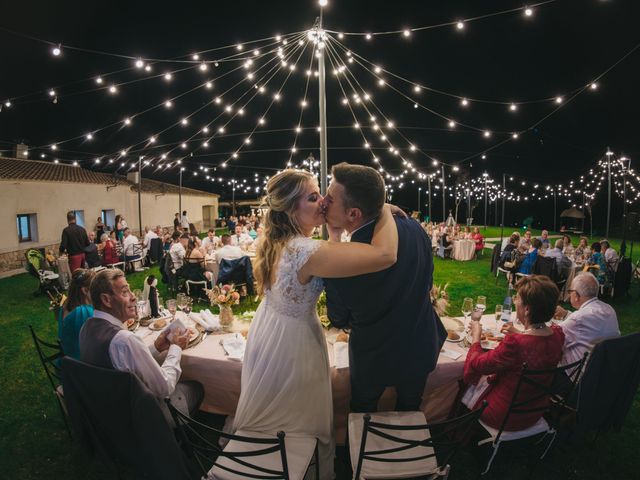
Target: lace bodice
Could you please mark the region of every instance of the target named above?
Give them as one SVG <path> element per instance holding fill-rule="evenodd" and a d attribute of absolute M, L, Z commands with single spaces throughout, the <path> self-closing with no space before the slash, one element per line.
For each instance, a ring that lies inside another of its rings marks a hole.
<path fill-rule="evenodd" d="M 309 314 L 315 311 L 317 301 L 323 289 L 323 282 L 321 278 L 313 277 L 309 283 L 302 285 L 298 280 L 297 274 L 300 269 L 320 246 L 321 242 L 302 236 L 298 236 L 289 241 L 283 250 L 277 268 L 275 282 L 270 289 L 266 291 L 265 298 L 268 302 L 270 307 L 282 314 L 299 318 L 309 318 Z M 314 314 L 311 318 L 315 318 Z"/>

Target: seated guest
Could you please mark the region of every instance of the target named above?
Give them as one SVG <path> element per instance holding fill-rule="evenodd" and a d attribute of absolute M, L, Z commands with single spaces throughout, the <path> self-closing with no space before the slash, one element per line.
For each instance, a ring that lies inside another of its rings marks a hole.
<path fill-rule="evenodd" d="M 79 333 L 86 320 L 94 315 L 94 309 L 91 303 L 91 299 L 89 290 L 91 282 L 96 274 L 93 270 L 85 269 L 77 269 L 72 275 L 71 281 L 69 285 L 68 296 L 65 302 L 59 312 L 58 325 L 58 335 L 65 355 L 80 360 L 79 341 Z"/>
<path fill-rule="evenodd" d="M 509 238 L 509 243 L 506 245 L 501 253 L 498 264 L 500 267 L 504 268 L 506 262 L 512 262 L 514 259 L 514 252 L 517 248 L 518 243 L 520 238 L 518 233 L 514 232 Z"/>
<path fill-rule="evenodd" d="M 532 235 L 530 230 L 526 230 L 522 237 L 521 236 L 520 245 L 525 246 L 527 250 L 531 247 L 532 243 Z"/>
<path fill-rule="evenodd" d="M 138 253 L 138 249 L 139 241 L 137 237 L 131 233 L 129 227 L 126 227 L 123 232 L 123 250 L 126 262 L 136 260 L 142 257 L 142 253 Z"/>
<path fill-rule="evenodd" d="M 221 240 L 223 247 L 219 249 L 215 252 L 216 263 L 219 265 L 223 259 L 232 260 L 240 258 L 245 255 L 244 254 L 240 247 L 231 245 L 231 238 L 227 233 L 221 236 Z"/>
<path fill-rule="evenodd" d="M 617 252 L 612 248 L 607 240 L 602 240 L 600 243 L 603 256 L 606 264 L 608 268 L 611 272 L 615 272 L 617 270 L 619 259 Z"/>
<path fill-rule="evenodd" d="M 147 226 L 145 226 L 144 229 L 145 233 L 143 241 L 143 250 L 148 251 L 150 247 L 152 238 L 153 239 L 158 238 L 158 233 L 157 235 L 156 231 L 152 230 Z"/>
<path fill-rule="evenodd" d="M 243 227 L 238 224 L 235 228 L 235 232 L 231 238 L 231 245 L 241 247 L 244 245 L 249 245 L 253 243 L 253 239 L 247 234 L 243 232 Z"/>
<path fill-rule="evenodd" d="M 544 256 L 548 258 L 554 258 L 556 262 L 557 268 L 558 273 L 565 278 L 567 278 L 568 270 L 572 268 L 572 264 L 570 259 L 563 253 L 564 243 L 562 239 L 556 240 L 554 248 L 550 248 L 545 251 Z"/>
<path fill-rule="evenodd" d="M 198 237 L 199 239 L 199 233 L 195 227 L 196 226 L 192 223 L 189 223 L 188 228 L 190 237 Z"/>
<path fill-rule="evenodd" d="M 608 277 L 607 273 L 607 266 L 604 258 L 601 252 L 601 244 L 598 242 L 594 242 L 591 247 L 592 253 L 590 258 L 587 263 L 594 267 L 596 277 L 601 284 L 604 284 Z"/>
<path fill-rule="evenodd" d="M 478 407 L 483 400 L 487 400 L 488 404 L 481 417 L 482 422 L 495 429 L 500 428 L 513 397 L 524 363 L 531 369 L 546 369 L 556 367 L 561 358 L 564 341 L 564 335 L 559 327 L 549 327 L 544 323 L 551 319 L 556 308 L 559 291 L 555 284 L 547 277 L 536 275 L 521 279 L 517 284 L 516 309 L 517 318 L 524 326 L 524 331 L 516 330 L 510 322 L 503 327 L 503 331 L 508 334 L 495 350 L 484 351 L 480 343 L 482 331 L 481 318 L 482 312 L 477 311 L 472 314 L 471 329 L 472 343 L 464 365 L 464 381 L 466 385 L 476 384 L 483 376 L 487 376 L 488 385 L 473 407 Z M 505 426 L 505 431 L 518 431 L 533 426 L 542 416 L 542 411 L 510 415 Z M 516 400 L 520 402 L 532 399 L 539 395 L 539 390 L 523 383 Z M 528 409 L 540 408 L 548 404 L 548 398 L 543 397 L 527 405 Z M 544 382 L 544 378 L 537 378 L 539 382 Z"/>
<path fill-rule="evenodd" d="M 181 271 L 181 275 L 185 280 L 198 281 L 196 282 L 204 281 L 213 282 L 213 275 L 211 271 L 206 271 L 204 267 L 205 263 L 204 254 L 196 247 L 194 242 L 189 241 L 186 251 Z"/>
<path fill-rule="evenodd" d="M 561 365 L 571 364 L 581 359 L 586 351 L 591 351 L 596 340 L 620 336 L 619 326 L 615 310 L 608 304 L 598 299 L 599 287 L 598 281 L 591 273 L 581 272 L 574 279 L 569 290 L 571 304 L 577 311 L 569 312 L 561 307 L 557 306 L 555 318 L 565 319 L 560 325 L 565 335 L 564 351 Z"/>
<path fill-rule="evenodd" d="M 178 232 L 174 232 L 172 237 L 173 241 L 169 251 L 173 264 L 174 269 L 178 270 L 182 267 L 186 253 L 186 248 L 188 245 L 189 240 L 189 236 L 187 233 L 181 234 Z"/>
<path fill-rule="evenodd" d="M 204 251 L 208 253 L 215 249 L 215 248 L 220 241 L 219 237 L 215 236 L 215 230 L 212 228 L 210 228 L 207 233 L 207 237 L 205 237 L 202 241 L 201 247 Z"/>
<path fill-rule="evenodd" d="M 504 251 L 509 243 L 511 243 L 511 239 L 515 236 L 517 240 L 515 247 L 516 248 L 519 246 L 520 242 L 520 233 L 517 231 L 513 231 L 515 232 L 512 232 L 511 236 L 504 239 L 503 238 L 501 249 Z"/>
<path fill-rule="evenodd" d="M 250 224 L 247 234 L 255 241 L 257 237 L 257 232 L 255 229 L 253 224 Z"/>
<path fill-rule="evenodd" d="M 562 238 L 563 242 L 563 253 L 568 256 L 570 256 L 574 255 L 575 251 L 574 247 L 573 247 L 571 238 L 569 235 L 565 234 Z"/>
<path fill-rule="evenodd" d="M 96 234 L 92 231 L 88 232 L 89 244 L 84 249 L 85 257 L 85 261 L 89 268 L 94 268 L 102 265 L 102 261 L 99 252 L 100 248 L 98 246 L 95 242 L 96 238 L 95 237 Z"/>
<path fill-rule="evenodd" d="M 190 334 L 189 330 L 177 331 L 169 335 L 169 330 L 164 329 L 152 345 L 147 346 L 141 338 L 126 328 L 124 324 L 137 316 L 137 301 L 130 289 L 123 272 L 117 269 L 107 269 L 97 274 L 90 286 L 91 299 L 95 309 L 93 317 L 87 319 L 80 331 L 79 340 L 81 361 L 104 368 L 130 372 L 137 376 L 161 402 L 161 409 L 166 407 L 162 399 L 169 397 L 174 405 L 186 414 L 190 414 L 197 409 L 203 397 L 203 386 L 196 382 L 178 382 L 181 372 L 180 362 L 182 351 L 187 346 Z M 160 352 L 168 351 L 161 366 L 158 362 Z"/>
<path fill-rule="evenodd" d="M 469 238 L 475 242 L 475 249 L 476 253 L 483 250 L 484 246 L 484 238 L 480 232 L 478 227 L 473 227 L 473 231 L 470 235 L 470 237 L 466 237 L 464 238 Z"/>
<path fill-rule="evenodd" d="M 588 238 L 585 236 L 581 236 L 579 240 L 579 245 L 575 248 L 574 253 L 576 260 L 580 259 L 585 260 L 591 255 L 590 248 L 588 244 Z"/>
<path fill-rule="evenodd" d="M 116 247 L 115 236 L 115 232 L 113 231 L 108 234 L 102 234 L 101 240 L 103 245 L 102 249 L 103 253 L 102 261 L 104 266 L 111 265 L 117 263 L 121 261 L 118 256 Z"/>
<path fill-rule="evenodd" d="M 542 230 L 540 239 L 541 243 L 541 248 L 546 250 L 546 249 L 550 248 L 550 243 L 549 234 L 547 230 Z"/>
<path fill-rule="evenodd" d="M 528 275 L 532 273 L 534 265 L 537 259 L 538 252 L 541 246 L 541 241 L 535 237 L 532 242 L 531 246 L 528 250 L 518 270 L 518 273 L 522 273 Z"/>

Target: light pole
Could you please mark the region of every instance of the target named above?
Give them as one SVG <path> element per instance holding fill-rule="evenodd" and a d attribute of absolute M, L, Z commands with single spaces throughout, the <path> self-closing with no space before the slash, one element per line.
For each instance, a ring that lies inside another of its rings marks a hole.
<path fill-rule="evenodd" d="M 502 202 L 501 223 L 501 234 L 500 247 L 500 251 L 502 251 L 502 243 L 504 231 L 504 226 L 505 208 L 506 186 L 506 175 L 507 174 L 503 173 L 503 177 L 502 188 L 503 188 L 502 195 Z"/>
<path fill-rule="evenodd" d="M 432 222 L 431 207 L 431 176 L 430 174 L 427 178 L 428 182 L 428 209 L 429 221 Z"/>
<path fill-rule="evenodd" d="M 611 199 L 611 157 L 613 153 L 608 147 L 607 149 L 606 155 L 607 159 L 607 165 L 608 187 L 607 214 L 606 229 L 606 238 L 609 238 L 610 221 Z"/>
<path fill-rule="evenodd" d="M 181 199 L 182 195 L 182 179 L 184 167 L 181 167 L 179 173 L 179 214 L 182 215 L 182 203 Z"/>
<path fill-rule="evenodd" d="M 484 204 L 484 228 L 486 232 L 487 224 L 487 208 L 488 210 L 487 201 L 487 185 L 488 173 L 483 173 L 483 174 L 485 186 L 484 191 L 484 195 L 485 199 Z"/>
<path fill-rule="evenodd" d="M 236 214 L 235 194 L 236 186 L 236 180 L 234 179 L 231 180 L 232 186 L 232 215 L 235 216 Z"/>
<path fill-rule="evenodd" d="M 446 191 L 445 176 L 445 169 L 443 164 L 442 169 L 442 195 L 443 205 L 442 209 L 443 213 L 443 222 L 447 223 L 446 222 L 447 218 L 446 217 L 446 196 L 445 189 Z"/>
<path fill-rule="evenodd" d="M 142 235 L 143 230 L 142 226 L 141 207 L 141 178 L 142 164 L 143 156 L 139 156 L 138 173 L 138 211 L 140 235 Z"/>
<path fill-rule="evenodd" d="M 327 177 L 328 173 L 327 164 L 327 127 L 326 104 L 326 83 L 325 74 L 324 37 L 325 35 L 322 29 L 323 13 L 323 7 L 327 5 L 327 0 L 320 0 L 319 2 L 321 9 L 317 29 L 317 35 L 318 43 L 317 48 L 319 95 L 319 114 L 320 136 L 320 194 L 325 196 L 327 188 Z M 327 240 L 328 236 L 327 228 L 323 226 L 322 231 L 323 239 Z"/>
<path fill-rule="evenodd" d="M 421 197 L 421 187 L 419 187 L 418 190 L 418 202 L 417 206 L 419 217 L 420 219 L 421 211 L 421 203 L 420 205 Z"/>
<path fill-rule="evenodd" d="M 554 232 L 558 231 L 557 230 L 556 218 L 557 216 L 556 209 L 557 211 L 557 185 L 554 185 L 553 195 L 554 205 L 554 221 L 553 219 L 554 225 Z"/>
<path fill-rule="evenodd" d="M 630 170 L 630 164 L 631 160 L 623 156 L 619 160 L 621 167 L 623 186 L 623 230 L 622 241 L 620 251 L 621 255 L 624 255 L 626 252 L 626 242 L 627 220 L 627 212 L 626 189 L 626 174 L 627 170 Z M 628 166 L 625 167 L 624 162 L 628 162 Z"/>

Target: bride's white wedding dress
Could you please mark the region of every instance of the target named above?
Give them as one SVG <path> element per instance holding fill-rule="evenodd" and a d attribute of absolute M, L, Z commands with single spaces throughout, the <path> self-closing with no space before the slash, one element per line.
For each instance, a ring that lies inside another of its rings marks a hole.
<path fill-rule="evenodd" d="M 274 433 L 281 430 L 288 434 L 304 434 L 317 437 L 319 445 L 320 478 L 334 478 L 333 467 L 334 450 L 333 411 L 329 361 L 325 338 L 316 310 L 316 303 L 323 289 L 322 279 L 313 277 L 309 283 L 302 285 L 298 280 L 297 273 L 319 247 L 321 242 L 300 236 L 291 239 L 283 250 L 276 271 L 274 284 L 266 292 L 252 323 L 242 369 L 241 392 L 233 429 Z"/>

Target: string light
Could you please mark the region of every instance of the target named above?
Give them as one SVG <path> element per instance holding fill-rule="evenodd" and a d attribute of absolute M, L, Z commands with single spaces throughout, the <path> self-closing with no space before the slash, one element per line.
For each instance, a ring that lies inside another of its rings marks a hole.
<path fill-rule="evenodd" d="M 61 55 L 62 51 L 62 49 L 61 44 L 57 44 L 59 45 L 54 46 L 51 51 L 52 53 L 55 57 L 59 57 Z"/>

